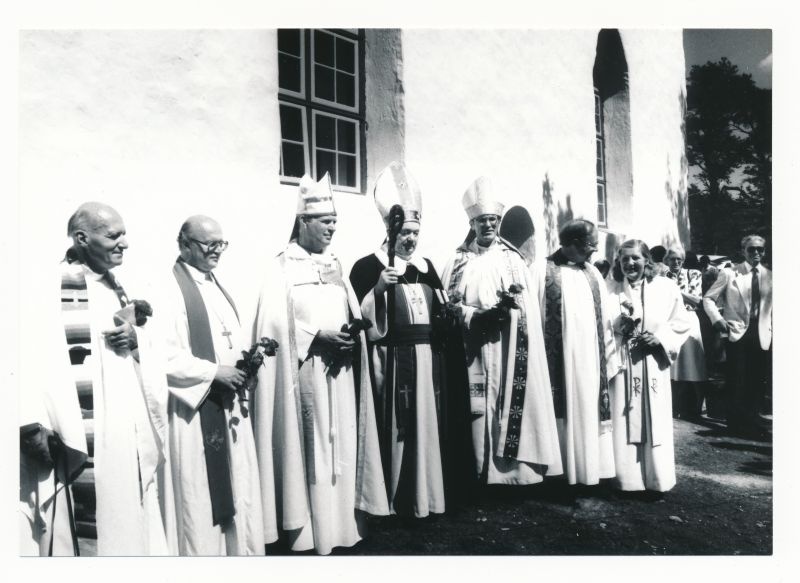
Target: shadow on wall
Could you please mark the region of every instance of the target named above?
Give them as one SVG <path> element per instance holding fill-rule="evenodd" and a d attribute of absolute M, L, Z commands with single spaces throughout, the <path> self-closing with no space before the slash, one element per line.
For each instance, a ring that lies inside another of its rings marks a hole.
<path fill-rule="evenodd" d="M 688 250 L 691 246 L 687 188 L 688 164 L 686 153 L 686 111 L 687 107 L 685 94 L 681 92 L 679 96 L 680 109 L 682 117 L 681 124 L 681 130 L 683 142 L 683 148 L 680 161 L 680 177 L 677 188 L 673 187 L 673 182 L 670 170 L 670 159 L 667 155 L 667 177 L 665 183 L 665 192 L 671 213 L 672 220 L 676 227 L 677 233 L 680 240 L 676 242 L 673 231 L 669 232 L 662 240 L 662 244 L 667 248 L 674 243 L 678 243 Z"/>
<path fill-rule="evenodd" d="M 547 249 L 547 255 L 551 254 L 559 247 L 558 238 L 558 233 L 561 227 L 568 221 L 574 219 L 574 214 L 571 201 L 571 195 L 567 193 L 564 207 L 560 201 L 556 203 L 553 196 L 554 185 L 549 178 L 547 172 L 542 184 L 543 212 L 545 231 L 545 237 Z"/>

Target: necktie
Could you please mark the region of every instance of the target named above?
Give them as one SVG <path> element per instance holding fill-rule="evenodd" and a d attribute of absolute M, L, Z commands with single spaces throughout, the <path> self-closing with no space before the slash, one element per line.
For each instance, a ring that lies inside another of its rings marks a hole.
<path fill-rule="evenodd" d="M 753 268 L 752 271 L 751 297 L 750 316 L 750 320 L 757 320 L 759 315 L 760 295 L 759 280 L 757 268 Z"/>

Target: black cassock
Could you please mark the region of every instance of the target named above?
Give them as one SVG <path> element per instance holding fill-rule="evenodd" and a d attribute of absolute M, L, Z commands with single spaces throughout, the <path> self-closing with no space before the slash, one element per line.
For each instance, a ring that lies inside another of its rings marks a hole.
<path fill-rule="evenodd" d="M 394 299 L 393 322 L 389 322 L 387 334 L 379 340 L 369 343 L 370 372 L 381 444 L 381 452 L 388 495 L 392 495 L 392 468 L 398 460 L 391 460 L 395 449 L 393 440 L 404 441 L 399 479 L 392 503 L 395 513 L 413 516 L 417 481 L 417 417 L 418 389 L 416 385 L 416 346 L 422 344 L 431 346 L 431 387 L 425 387 L 428 395 L 432 387 L 434 393 L 445 497 L 448 510 L 464 501 L 475 481 L 471 467 L 468 388 L 462 342 L 459 327 L 440 318 L 445 297 L 441 282 L 431 262 L 425 259 L 428 269 L 424 274 L 411 263 L 406 263 L 406 271 L 385 297 Z M 386 265 L 373 253 L 356 261 L 349 277 L 359 301 L 363 306 L 365 297 L 375 286 Z M 417 318 L 412 316 L 415 310 L 427 310 L 427 317 Z M 384 384 L 376 380 L 376 366 L 384 368 L 377 375 L 385 379 Z M 383 306 L 383 298 L 376 298 L 376 306 Z M 380 347 L 385 348 L 385 353 L 376 354 Z M 420 319 L 429 323 L 415 323 Z"/>

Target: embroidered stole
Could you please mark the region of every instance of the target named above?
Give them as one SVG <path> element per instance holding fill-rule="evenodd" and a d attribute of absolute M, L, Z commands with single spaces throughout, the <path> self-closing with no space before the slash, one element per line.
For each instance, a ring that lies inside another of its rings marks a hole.
<path fill-rule="evenodd" d="M 214 388 L 215 382 L 213 382 L 208 396 L 199 407 L 209 490 L 211 500 L 213 524 L 225 526 L 233 517 L 235 513 L 228 456 L 226 416 L 223 406 L 210 397 Z M 211 362 L 216 362 L 214 346 L 207 311 L 201 294 L 183 261 L 179 259 L 173 267 L 173 272 L 182 293 L 187 313 L 191 349 L 194 356 Z M 233 308 L 238 320 L 238 313 L 231 298 L 223 288 L 214 281 Z"/>
<path fill-rule="evenodd" d="M 499 405 L 496 410 L 500 428 L 498 440 L 502 445 L 501 457 L 515 459 L 518 454 L 521 435 L 521 427 L 527 383 L 528 342 L 527 321 L 524 313 L 520 313 L 516 323 L 516 343 L 510 356 L 514 358 L 513 369 L 508 362 L 502 363 L 506 373 L 503 377 L 504 383 L 498 396 Z M 465 335 L 465 347 L 468 361 L 467 368 L 471 410 L 472 415 L 486 415 L 486 377 L 481 352 L 481 345 L 477 345 Z M 449 297 L 454 297 L 463 276 L 464 269 L 468 262 L 477 256 L 462 245 L 458 250 L 447 292 Z M 519 283 L 519 277 L 508 256 L 505 256 L 506 268 L 511 277 L 512 283 Z M 505 386 L 508 374 L 512 374 L 510 393 L 506 393 Z M 501 241 L 513 251 L 518 253 L 514 247 L 506 242 Z"/>
<path fill-rule="evenodd" d="M 555 414 L 557 418 L 563 419 L 566 414 L 566 399 L 564 373 L 562 305 L 562 291 L 561 266 L 568 262 L 559 250 L 548 259 L 546 269 L 545 292 L 545 324 L 544 328 L 546 352 L 551 381 Z M 600 282 L 592 271 L 581 266 L 591 290 L 593 299 L 597 331 L 597 340 L 599 363 L 599 389 L 598 410 L 601 423 L 608 424 L 611 420 L 610 398 L 608 393 L 607 364 L 605 349 Z"/>
<path fill-rule="evenodd" d="M 628 443 L 635 444 L 642 444 L 649 439 L 653 447 L 660 445 L 661 427 L 654 427 L 654 422 L 659 425 L 658 417 L 652 416 L 652 394 L 657 393 L 660 388 L 658 384 L 658 378 L 650 375 L 649 368 L 652 364 L 645 349 L 638 345 L 634 345 L 632 340 L 627 340 L 624 347 L 628 363 L 625 371 L 626 379 L 626 405 L 625 409 Z M 641 286 L 640 296 L 642 325 L 641 330 L 647 329 L 645 302 L 645 289 L 648 284 L 645 280 Z M 639 314 L 639 306 L 634 306 L 634 318 Z M 627 285 L 623 281 L 623 295 Z M 631 289 L 631 296 L 635 294 L 637 290 Z"/>

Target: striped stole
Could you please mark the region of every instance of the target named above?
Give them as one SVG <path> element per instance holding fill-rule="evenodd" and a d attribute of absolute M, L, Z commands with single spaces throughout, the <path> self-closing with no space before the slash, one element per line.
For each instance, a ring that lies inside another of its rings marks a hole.
<path fill-rule="evenodd" d="M 67 260 L 62 263 L 61 282 L 61 308 L 73 379 L 75 384 L 86 437 L 88 459 L 75 471 L 73 476 L 65 476 L 65 484 L 75 480 L 74 491 L 78 524 L 78 535 L 96 539 L 96 531 L 93 526 L 96 501 L 94 465 L 94 431 L 93 368 L 85 361 L 92 353 L 92 343 L 90 317 L 87 285 L 83 264 Z M 120 301 L 121 308 L 127 305 L 128 301 L 124 291 L 112 274 L 107 272 L 104 279 L 115 292 Z"/>

